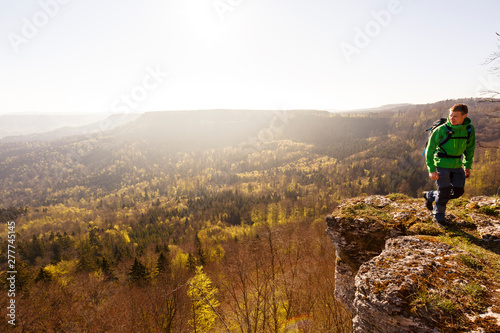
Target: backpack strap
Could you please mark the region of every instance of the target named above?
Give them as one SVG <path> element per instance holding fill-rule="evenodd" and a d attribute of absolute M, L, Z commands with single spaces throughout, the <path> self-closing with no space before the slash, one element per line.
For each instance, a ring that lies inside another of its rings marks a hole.
<path fill-rule="evenodd" d="M 452 139 L 464 139 L 468 140 L 470 138 L 472 129 L 470 124 L 466 125 L 467 135 L 466 137 L 454 137 L 452 136 L 454 132 L 452 130 L 446 123 L 445 126 L 447 133 L 447 135 L 443 141 L 437 145 L 442 151 L 439 151 L 435 154 L 439 157 L 444 158 L 462 158 L 463 155 L 457 155 L 459 156 L 453 155 L 448 155 L 444 148 L 441 146 L 443 145 L 447 142 Z"/>
<path fill-rule="evenodd" d="M 436 154 L 436 156 L 443 158 L 462 158 L 463 155 L 457 155 L 459 156 L 453 155 L 449 155 L 445 152 L 438 151 Z"/>
<path fill-rule="evenodd" d="M 469 139 L 471 135 L 472 129 L 470 123 L 466 127 L 467 133 L 467 137 L 453 137 L 454 132 L 452 130 L 446 123 L 447 119 L 445 118 L 441 118 L 434 122 L 434 123 L 430 128 L 426 129 L 426 132 L 431 132 L 439 126 L 444 124 L 447 134 L 445 138 L 436 146 L 443 150 L 436 153 L 437 156 L 447 158 L 461 158 L 463 155 L 457 156 L 448 155 L 442 147 L 445 143 L 452 139 Z M 427 147 L 429 139 L 431 134 L 429 134 L 429 138 L 427 139 L 426 146 Z M 425 148 L 422 155 L 423 157 L 425 154 Z"/>
<path fill-rule="evenodd" d="M 451 138 L 452 139 L 453 132 L 451 128 L 446 124 L 443 126 L 445 126 L 447 135 L 437 146 L 441 148 L 441 146 L 448 142 Z M 455 137 L 454 139 L 456 139 Z"/>

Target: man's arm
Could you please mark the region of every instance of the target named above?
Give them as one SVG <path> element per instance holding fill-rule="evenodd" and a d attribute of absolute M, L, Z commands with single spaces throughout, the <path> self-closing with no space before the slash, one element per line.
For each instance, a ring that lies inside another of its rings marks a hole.
<path fill-rule="evenodd" d="M 470 171 L 473 161 L 474 154 L 476 142 L 475 137 L 475 130 L 473 126 L 471 124 L 471 134 L 467 141 L 467 144 L 466 149 L 464 152 L 464 165 L 466 172 L 466 177 L 468 177 L 467 174 L 467 170 L 469 170 L 468 174 L 469 174 L 470 177 Z"/>
<path fill-rule="evenodd" d="M 438 136 L 439 128 L 437 128 L 432 134 L 428 141 L 428 144 L 425 151 L 426 163 L 428 169 L 429 175 L 430 178 L 434 180 L 438 180 L 439 177 L 436 171 L 436 168 L 434 160 L 434 155 L 436 151 L 438 142 L 439 142 Z"/>

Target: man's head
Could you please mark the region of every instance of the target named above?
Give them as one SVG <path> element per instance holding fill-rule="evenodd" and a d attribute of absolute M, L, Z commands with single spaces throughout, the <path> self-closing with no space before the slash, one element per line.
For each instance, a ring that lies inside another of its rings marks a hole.
<path fill-rule="evenodd" d="M 461 104 L 456 104 L 451 107 L 449 111 L 449 120 L 452 125 L 461 125 L 467 117 L 468 112 L 468 108 L 467 105 L 463 104 L 459 103 Z"/>

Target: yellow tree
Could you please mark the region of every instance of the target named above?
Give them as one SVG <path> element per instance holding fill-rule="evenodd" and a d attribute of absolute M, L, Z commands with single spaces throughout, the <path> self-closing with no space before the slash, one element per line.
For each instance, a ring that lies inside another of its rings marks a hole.
<path fill-rule="evenodd" d="M 189 320 L 189 324 L 193 327 L 194 332 L 209 332 L 215 324 L 217 314 L 216 309 L 220 304 L 216 299 L 216 294 L 218 293 L 218 289 L 212 286 L 212 283 L 210 279 L 203 271 L 203 266 L 196 266 L 194 277 L 190 279 L 188 283 L 189 287 L 187 293 L 192 301 L 192 319 Z"/>

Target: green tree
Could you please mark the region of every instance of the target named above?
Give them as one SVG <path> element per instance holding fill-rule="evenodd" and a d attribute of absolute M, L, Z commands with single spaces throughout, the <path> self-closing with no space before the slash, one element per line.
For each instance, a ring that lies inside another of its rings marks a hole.
<path fill-rule="evenodd" d="M 29 285 L 33 280 L 33 269 L 25 262 L 21 260 L 17 260 L 16 263 L 17 276 L 16 277 L 16 289 L 21 290 L 27 290 L 27 289 Z"/>
<path fill-rule="evenodd" d="M 100 267 L 103 273 L 106 280 L 107 281 L 113 281 L 117 280 L 117 278 L 114 272 L 106 258 L 103 258 L 101 263 Z"/>
<path fill-rule="evenodd" d="M 42 266 L 40 269 L 38 274 L 36 278 L 35 277 L 35 282 L 43 281 L 41 282 L 47 282 L 52 280 L 52 275 Z"/>
<path fill-rule="evenodd" d="M 45 252 L 44 247 L 41 240 L 33 234 L 30 246 L 28 251 L 27 258 L 32 265 L 34 265 L 37 257 L 43 257 Z"/>
<path fill-rule="evenodd" d="M 187 266 L 187 268 L 193 272 L 195 271 L 197 261 L 195 257 L 190 253 L 188 253 Z"/>
<path fill-rule="evenodd" d="M 200 238 L 199 237 L 197 233 L 195 235 L 195 245 L 197 249 L 198 256 L 198 260 L 201 266 L 204 266 L 206 262 L 205 257 L 205 253 L 204 253 Z"/>
<path fill-rule="evenodd" d="M 87 252 L 82 252 L 78 261 L 77 267 L 77 271 L 81 271 L 94 272 L 97 268 L 97 266 L 95 262 L 95 258 L 91 253 Z"/>
<path fill-rule="evenodd" d="M 146 268 L 142 263 L 138 261 L 137 257 L 135 257 L 134 262 L 132 266 L 128 275 L 129 275 L 129 281 L 135 284 L 140 285 L 144 284 L 148 281 L 148 276 Z"/>
<path fill-rule="evenodd" d="M 167 276 L 170 274 L 170 265 L 169 261 L 162 251 L 161 251 L 156 264 L 156 269 L 158 273 L 159 274 L 163 274 Z"/>

